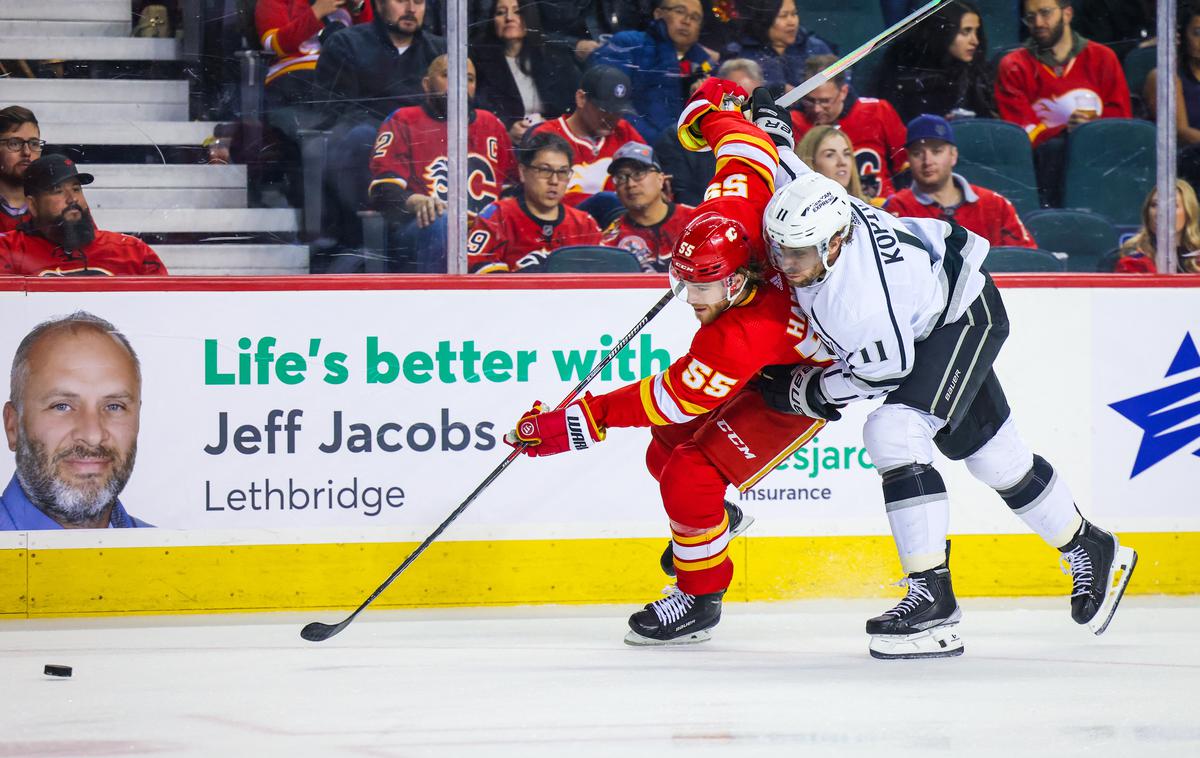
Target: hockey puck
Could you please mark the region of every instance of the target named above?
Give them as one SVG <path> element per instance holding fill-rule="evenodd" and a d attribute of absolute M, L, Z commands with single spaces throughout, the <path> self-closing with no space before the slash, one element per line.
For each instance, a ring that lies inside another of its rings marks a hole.
<path fill-rule="evenodd" d="M 48 676 L 68 678 L 72 676 L 72 667 L 63 665 L 46 664 L 44 668 L 44 674 Z"/>

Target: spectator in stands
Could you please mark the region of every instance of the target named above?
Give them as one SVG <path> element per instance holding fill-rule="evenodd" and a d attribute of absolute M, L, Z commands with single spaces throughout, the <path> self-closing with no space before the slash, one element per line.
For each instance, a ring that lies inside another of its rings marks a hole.
<path fill-rule="evenodd" d="M 1200 4 L 1190 3 L 1181 7 L 1178 19 L 1179 40 L 1178 57 L 1178 71 L 1175 80 L 1176 102 L 1176 134 L 1179 151 L 1178 162 L 1178 175 L 1194 184 L 1200 183 Z M 1157 112 L 1157 68 L 1148 75 L 1141 93 L 1153 120 Z"/>
<path fill-rule="evenodd" d="M 705 16 L 699 0 L 660 0 L 654 12 L 654 20 L 647 31 L 621 31 L 589 57 L 589 65 L 609 65 L 619 67 L 632 80 L 634 109 L 633 126 L 651 144 L 664 130 L 673 128 L 693 83 L 710 74 L 713 68 L 711 56 L 698 42 Z"/>
<path fill-rule="evenodd" d="M 528 128 L 547 119 L 557 118 L 573 106 L 575 93 L 579 87 L 578 70 L 569 54 L 557 48 L 543 44 L 539 6 L 537 0 L 494 0 L 490 21 L 480 24 L 470 49 L 478 77 L 479 106 L 494 113 L 505 125 L 513 141 L 519 143 Z"/>
<path fill-rule="evenodd" d="M 706 189 L 715 172 L 715 158 L 712 151 L 696 152 L 684 149 L 680 143 L 675 128 L 665 129 L 654 145 L 654 153 L 670 181 L 670 187 L 676 202 L 694 206 L 699 205 L 703 200 Z M 761 67 L 750 59 L 731 59 L 722 64 L 716 75 L 720 78 L 732 81 L 740 86 L 748 93 L 763 85 Z"/>
<path fill-rule="evenodd" d="M 416 271 L 422 273 L 446 273 L 447 223 L 445 217 L 449 192 L 449 168 L 446 155 L 448 70 L 448 56 L 442 54 L 432 62 L 422 83 L 427 95 L 425 104 L 398 109 L 380 127 L 370 165 L 372 180 L 368 191 L 372 205 L 387 217 L 393 232 L 390 237 L 401 241 L 391 267 L 395 272 L 408 270 L 407 261 L 415 255 Z M 465 189 L 468 208 L 468 222 L 488 205 L 499 199 L 503 188 L 515 182 L 517 170 L 508 133 L 498 118 L 485 110 L 470 109 L 468 130 L 468 183 Z M 474 65 L 468 59 L 467 98 L 474 98 L 476 82 Z"/>
<path fill-rule="evenodd" d="M 744 7 L 745 37 L 728 48 L 727 56 L 750 59 L 759 64 L 764 82 L 777 96 L 805 81 L 805 62 L 811 56 L 833 54 L 831 46 L 801 25 L 795 0 L 758 0 Z"/>
<path fill-rule="evenodd" d="M 1185 273 L 1200 273 L 1200 205 L 1195 192 L 1186 181 L 1180 179 L 1176 180 L 1175 229 L 1178 240 L 1177 250 L 1179 271 Z M 1156 190 L 1151 190 L 1143 204 L 1141 229 L 1121 247 L 1114 271 L 1124 273 L 1157 273 L 1156 259 L 1157 201 Z"/>
<path fill-rule="evenodd" d="M 988 66 L 986 37 L 979 8 L 965 0 L 959 0 L 944 7 L 925 20 L 886 50 L 877 88 L 895 107 L 901 118 L 908 121 L 923 113 L 934 113 L 948 118 L 965 117 L 994 118 L 997 114 L 994 96 L 994 85 Z"/>
<path fill-rule="evenodd" d="M 314 74 L 323 41 L 335 32 L 357 24 L 369 23 L 373 18 L 371 5 L 365 0 L 258 0 L 254 9 L 256 27 L 263 50 L 275 56 L 266 76 L 266 93 L 268 113 L 274 114 L 287 106 L 310 103 L 317 99 L 313 89 Z M 296 115 L 288 119 L 281 119 L 280 128 L 291 135 L 283 121 L 296 121 Z M 298 127 L 308 126 L 301 120 Z"/>
<path fill-rule="evenodd" d="M 530 134 L 553 133 L 565 139 L 572 148 L 574 161 L 573 174 L 566 189 L 565 203 L 589 212 L 598 219 L 604 219 L 619 208 L 608 168 L 618 149 L 628 142 L 645 142 L 641 135 L 621 115 L 631 110 L 631 80 L 619 69 L 609 66 L 593 66 L 584 73 L 575 96 L 575 109 L 570 113 L 531 129 Z"/>
<path fill-rule="evenodd" d="M 24 187 L 24 176 L 30 164 L 40 156 L 46 143 L 40 139 L 40 128 L 33 112 L 21 106 L 13 105 L 0 110 L 0 234 L 14 230 L 22 223 L 31 219 Z"/>
<path fill-rule="evenodd" d="M 326 181 L 332 191 L 330 220 L 331 231 L 344 247 L 355 247 L 362 235 L 357 212 L 366 206 L 369 178 L 369 158 L 379 126 L 385 117 L 400 107 L 419 104 L 425 97 L 421 83 L 432 60 L 446 52 L 445 40 L 423 30 L 426 0 L 374 0 L 374 21 L 334 33 L 324 45 L 316 69 L 317 86 L 323 94 L 328 120 L 334 124 L 329 143 Z"/>
<path fill-rule="evenodd" d="M 649 145 L 631 142 L 621 147 L 609 168 L 624 212 L 606 228 L 601 239 L 601 244 L 621 248 L 635 255 L 646 272 L 666 272 L 677 240 L 685 227 L 695 214 L 694 207 L 670 202 L 665 194 L 666 178 Z"/>
<path fill-rule="evenodd" d="M 890 197 L 883 207 L 896 216 L 940 219 L 955 222 L 986 239 L 994 246 L 1013 246 L 1036 248 L 1037 244 L 1022 223 L 1010 202 L 998 193 L 967 182 L 965 178 L 952 172 L 958 157 L 952 126 L 947 120 L 938 115 L 924 114 L 908 123 L 906 147 L 914 185 Z"/>
<path fill-rule="evenodd" d="M 1085 39 L 1071 29 L 1074 12 L 1071 0 L 1024 0 L 1024 21 L 1031 35 L 1024 46 L 1004 56 L 999 64 L 996 86 L 996 101 L 1001 117 L 1022 127 L 1032 142 L 1042 205 L 1061 206 L 1062 175 L 1065 167 L 1067 131 L 1096 118 L 1131 118 L 1131 102 L 1123 71 L 1115 54 L 1105 46 Z"/>
<path fill-rule="evenodd" d="M 572 149 L 565 139 L 555 133 L 539 131 L 528 136 L 519 153 L 522 190 L 519 195 L 506 197 L 488 206 L 476 217 L 467 240 L 468 270 L 472 273 L 535 272 L 544 269 L 546 259 L 553 250 L 567 245 L 599 245 L 600 231 L 593 217 L 562 202 L 572 175 Z"/>
<path fill-rule="evenodd" d="M 94 181 L 93 175 L 79 172 L 74 162 L 62 155 L 48 154 L 32 162 L 25 172 L 24 183 L 31 219 L 16 230 L 0 236 L 0 274 L 31 276 L 138 275 L 164 275 L 168 272 L 157 254 L 140 239 L 122 234 L 97 230 L 81 187 Z"/>
<path fill-rule="evenodd" d="M 810 128 L 798 144 L 795 153 L 811 169 L 837 182 L 852 196 L 866 202 L 880 202 L 882 198 L 868 198 L 864 195 L 857 167 L 853 145 L 849 137 L 841 130 L 834 126 L 823 125 Z"/>
<path fill-rule="evenodd" d="M 2 411 L 8 446 L 15 454 L 15 473 L 0 496 L 0 532 L 71 528 L 128 528 L 152 526 L 129 515 L 118 498 L 131 476 L 135 462 L 141 410 L 141 373 L 138 358 L 127 338 L 109 322 L 84 311 L 39 324 L 24 337 L 17 348 L 12 361 L 10 396 Z"/>
<path fill-rule="evenodd" d="M 857 165 L 866 197 L 886 197 L 893 192 L 891 177 L 907 165 L 904 152 L 905 127 L 892 105 L 885 100 L 857 96 L 846 81 L 846 73 L 842 72 L 801 99 L 802 111 L 793 111 L 795 133 L 800 137 L 815 125 L 835 125 L 847 133 L 855 147 Z M 836 61 L 834 55 L 820 55 L 809 58 L 805 65 L 805 79 L 814 76 Z"/>

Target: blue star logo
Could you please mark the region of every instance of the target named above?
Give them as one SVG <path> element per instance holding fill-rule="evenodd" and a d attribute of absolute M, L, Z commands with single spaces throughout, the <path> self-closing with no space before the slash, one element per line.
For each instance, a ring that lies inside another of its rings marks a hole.
<path fill-rule="evenodd" d="M 1141 428 L 1144 432 L 1131 473 L 1131 479 L 1200 438 L 1200 422 L 1184 425 L 1200 416 L 1200 399 L 1189 402 L 1183 402 L 1200 393 L 1200 375 L 1174 384 L 1110 404 L 1115 411 Z M 1165 379 L 1200 367 L 1200 354 L 1189 332 L 1184 338 L 1165 375 Z M 1191 453 L 1200 458 L 1200 447 Z"/>

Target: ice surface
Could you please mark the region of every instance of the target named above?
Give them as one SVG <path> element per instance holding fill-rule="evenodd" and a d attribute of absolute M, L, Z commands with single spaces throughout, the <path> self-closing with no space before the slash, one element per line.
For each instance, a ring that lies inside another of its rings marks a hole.
<path fill-rule="evenodd" d="M 862 622 L 888 603 L 855 601 L 728 605 L 712 642 L 681 648 L 630 648 L 621 642 L 630 607 L 468 609 L 382 612 L 364 615 L 339 636 L 323 643 L 303 643 L 298 632 L 307 620 L 338 621 L 342 613 L 0 621 L 0 756 L 194 755 L 199 756 L 620 756 L 1006 756 L 1200 756 L 1200 651 L 1200 599 L 1126 598 L 1108 633 L 1098 639 L 1070 621 L 1065 599 L 965 600 L 962 629 L 967 653 L 957 659 L 883 662 L 870 659 Z M 61 681 L 42 676 L 44 663 L 71 664 L 75 676 Z"/>

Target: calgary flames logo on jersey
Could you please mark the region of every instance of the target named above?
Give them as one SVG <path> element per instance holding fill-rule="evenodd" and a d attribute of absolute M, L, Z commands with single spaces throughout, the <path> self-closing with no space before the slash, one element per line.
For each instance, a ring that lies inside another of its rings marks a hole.
<path fill-rule="evenodd" d="M 470 153 L 468 157 L 467 183 L 468 191 L 468 212 L 476 215 L 491 203 L 499 199 L 498 189 L 499 185 L 492 162 L 475 153 Z M 448 160 L 444 155 L 429 164 L 424 171 L 423 180 L 432 193 L 436 192 L 437 196 L 444 201 L 448 201 L 448 177 L 449 173 Z"/>

